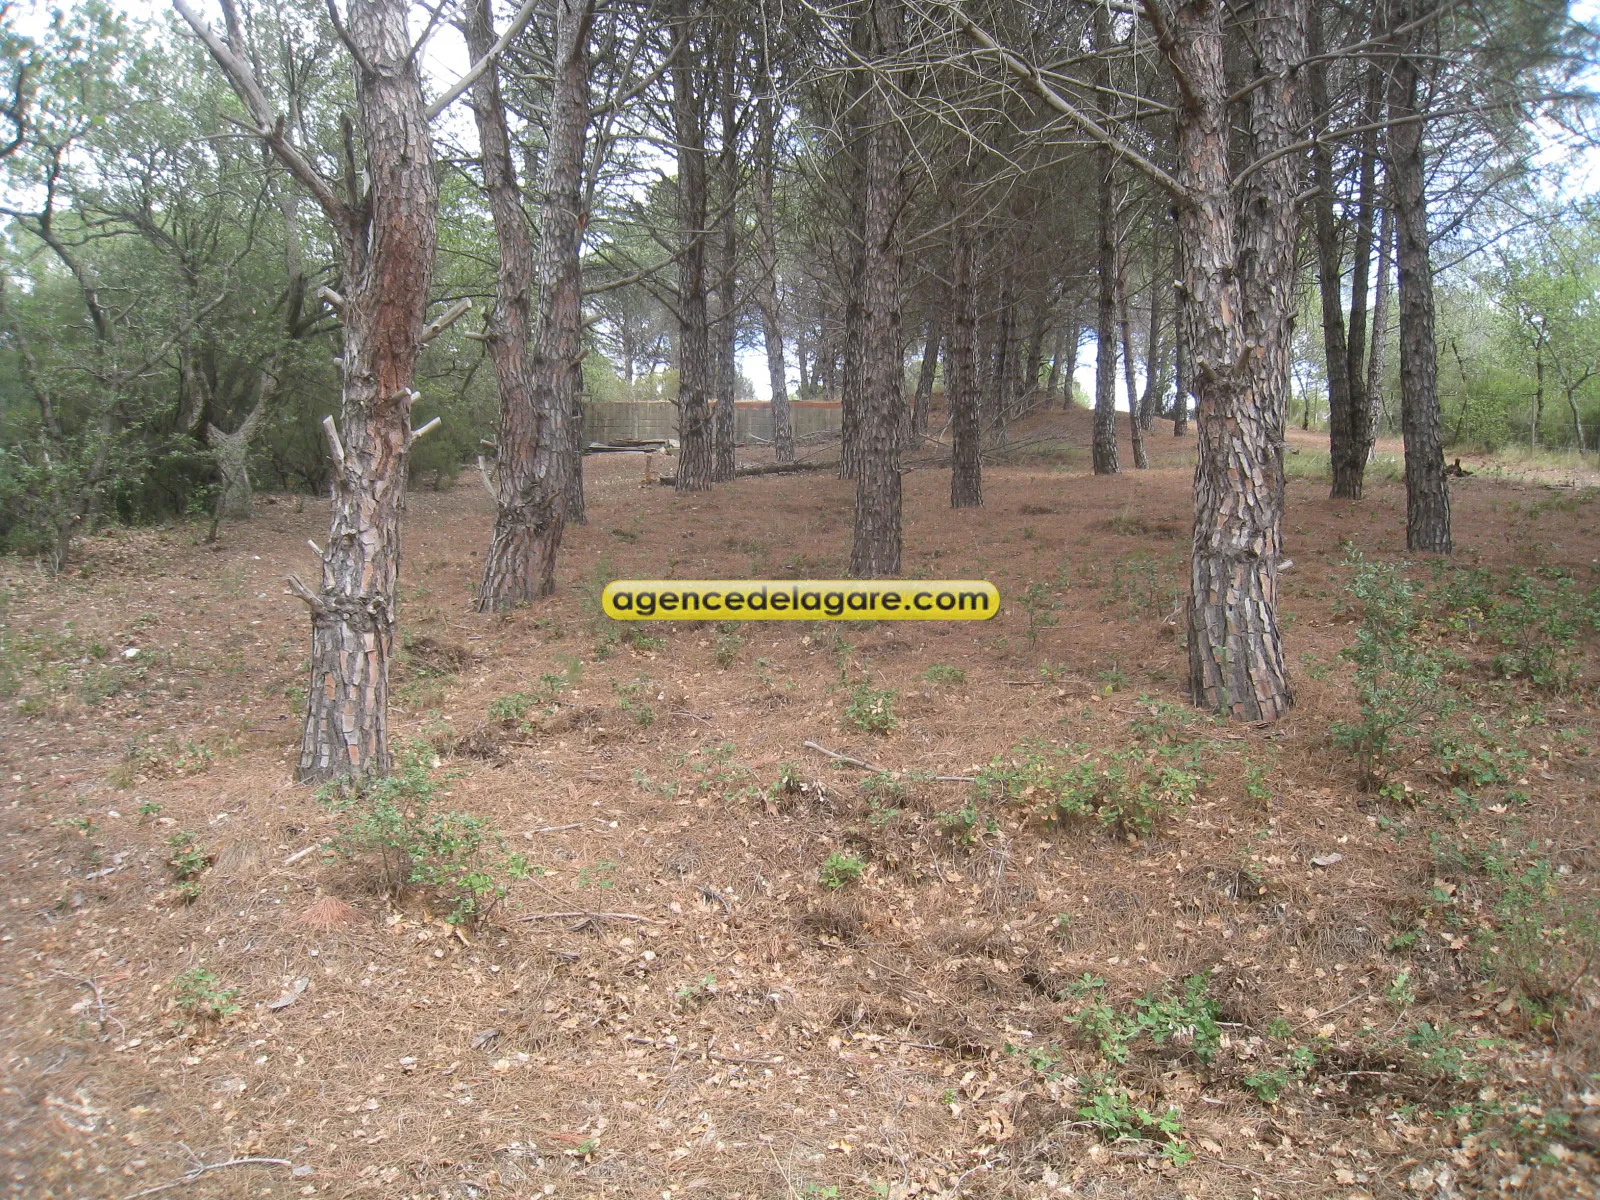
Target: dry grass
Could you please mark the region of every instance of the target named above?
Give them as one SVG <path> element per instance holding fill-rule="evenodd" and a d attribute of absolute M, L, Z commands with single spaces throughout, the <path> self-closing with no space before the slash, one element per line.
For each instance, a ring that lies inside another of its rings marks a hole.
<path fill-rule="evenodd" d="M 1427 806 L 1363 794 L 1327 726 L 1351 715 L 1344 543 L 1380 558 L 1401 552 L 1403 496 L 1382 480 L 1359 505 L 1325 503 L 1322 484 L 1291 480 L 1286 609 L 1299 703 L 1271 730 L 1201 726 L 1210 780 L 1192 806 L 1131 841 L 1088 822 L 1047 825 L 1018 804 L 981 804 L 961 777 L 1032 736 L 1071 741 L 1100 756 L 1133 745 L 1156 700 L 1182 712 L 1183 648 L 1152 596 L 1182 585 L 1190 446 L 1158 430 L 1154 471 L 1096 480 L 1062 455 L 986 470 L 984 510 L 950 513 L 942 472 L 907 476 L 907 574 L 992 578 L 1008 598 L 1042 584 L 1056 623 L 1031 622 L 1016 602 L 985 626 L 656 625 L 630 645 L 595 615 L 591 591 L 605 577 L 842 571 L 850 540 L 850 485 L 821 476 L 753 478 L 704 496 L 675 498 L 627 455 L 590 460 L 590 525 L 571 531 L 557 599 L 499 618 L 469 612 L 489 512 L 473 487 L 410 498 L 404 608 L 413 702 L 395 714 L 395 732 L 441 753 L 441 804 L 491 818 L 538 867 L 488 926 L 456 934 L 416 895 L 392 904 L 362 864 L 291 855 L 333 831 L 310 790 L 288 785 L 305 619 L 278 584 L 324 521 L 317 505 L 266 504 L 212 554 L 177 530 L 124 533 L 89 544 L 83 572 L 53 585 L 8 564 L 6 625 L 55 639 L 18 660 L 6 722 L 7 929 L 0 945 L 0 1117 L 7 1187 L 18 1196 L 122 1197 L 230 1156 L 284 1157 L 313 1173 L 244 1166 L 206 1173 L 184 1189 L 194 1196 L 741 1197 L 1395 1196 L 1438 1163 L 1459 1191 L 1581 1196 L 1595 1161 L 1596 998 L 1585 981 L 1559 1025 L 1535 1029 L 1474 952 L 1453 946 L 1439 916 L 1428 833 L 1537 841 L 1575 895 L 1595 891 L 1596 731 L 1591 697 L 1494 692 L 1504 710 L 1539 703 L 1545 724 L 1527 727 L 1526 803 L 1438 818 Z M 1105 1143 L 1078 1113 L 1105 1062 L 1075 1021 L 1077 981 L 1095 975 L 1116 1011 L 1208 970 L 1229 1043 L 1208 1066 L 1182 1046 L 1137 1049 L 1119 1073 L 1143 1107 L 1180 1106 L 1194 1161 L 1175 1168 L 1147 1143 Z M 1600 553 L 1593 508 L 1537 486 L 1476 476 L 1453 494 L 1462 560 L 1587 570 Z M 1568 1116 L 1564 1132 L 1491 1142 L 1430 1111 L 1473 1104 L 1488 1086 Z M 1274 1021 L 1319 1050 L 1317 1079 L 1270 1104 L 1246 1087 Z M 204 770 L 119 787 L 110 779 L 133 739 L 154 733 L 216 749 Z M 1496 1074 L 1480 1083 L 1423 1070 L 1406 1036 L 1421 1020 L 1450 1027 Z M 185 1020 L 173 984 L 193 967 L 209 971 L 240 1007 L 219 1024 Z M 167 839 L 185 829 L 214 860 L 192 905 L 172 905 Z M 895 690 L 896 730 L 865 734 L 843 715 L 856 682 Z M 818 869 L 835 852 L 866 864 L 859 883 L 824 888 Z M 802 748 L 809 739 L 899 775 L 878 780 Z M 517 692 L 539 697 L 520 721 L 490 717 L 489 704 Z M 1432 800 L 1449 792 L 1419 767 L 1411 781 Z M 1064 435 L 1085 445 L 1087 417 L 1070 413 Z M 1414 995 L 1404 1008 L 1389 998 L 1402 970 Z M 300 978 L 310 984 L 291 1005 L 267 1008 Z M 1390 949 L 1396 931 L 1422 928 L 1414 945 Z"/>

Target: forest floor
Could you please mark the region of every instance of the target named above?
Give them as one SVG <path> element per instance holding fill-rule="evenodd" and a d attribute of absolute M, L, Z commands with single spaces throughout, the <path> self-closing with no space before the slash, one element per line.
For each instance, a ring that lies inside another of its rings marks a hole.
<path fill-rule="evenodd" d="M 696 497 L 644 482 L 638 455 L 589 458 L 589 524 L 569 531 L 556 599 L 503 617 L 470 611 L 492 510 L 476 479 L 410 496 L 392 732 L 431 769 L 436 804 L 492 820 L 536 868 L 481 925 L 456 931 L 425 895 L 387 896 L 374 865 L 319 849 L 338 830 L 314 789 L 289 783 L 307 646 L 307 616 L 282 579 L 312 573 L 327 506 L 276 495 L 208 546 L 199 527 L 122 531 L 90 540 L 64 578 L 1 562 L 4 925 L 0 943 L 0 1193 L 23 1196 L 751 1198 L 1594 1196 L 1600 1145 L 1600 909 L 1600 646 L 1577 612 L 1600 580 L 1600 488 L 1478 473 L 1453 482 L 1456 561 L 1406 567 L 1432 606 L 1400 650 L 1456 653 L 1448 694 L 1398 726 L 1380 790 L 1362 791 L 1355 760 L 1330 731 L 1357 718 L 1352 550 L 1379 564 L 1404 560 L 1404 491 L 1381 471 L 1362 502 L 1328 502 L 1322 479 L 1290 479 L 1282 604 L 1297 704 L 1272 728 L 1220 725 L 1187 708 L 1179 599 L 1186 582 L 1193 443 L 1156 428 L 1153 470 L 1096 478 L 1087 469 L 1088 414 L 1039 414 L 1012 435 L 1012 463 L 985 468 L 983 508 L 951 512 L 945 469 L 906 476 L 906 574 L 993 580 L 1004 608 L 990 623 L 663 623 L 630 632 L 598 614 L 597 587 L 611 577 L 837 577 L 848 564 L 853 487 L 824 473 L 749 478 Z M 865 771 L 806 748 L 809 741 L 886 769 Z M 1290 463 L 1326 445 L 1295 432 Z M 889 705 L 893 729 L 865 731 Z"/>

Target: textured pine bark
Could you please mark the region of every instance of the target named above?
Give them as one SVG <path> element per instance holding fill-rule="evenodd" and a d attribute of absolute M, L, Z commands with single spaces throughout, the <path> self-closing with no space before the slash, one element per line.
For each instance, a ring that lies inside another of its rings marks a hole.
<path fill-rule="evenodd" d="M 1313 57 L 1306 71 L 1313 132 L 1318 141 L 1311 151 L 1312 181 L 1316 194 L 1312 205 L 1322 333 L 1328 391 L 1330 450 L 1333 477 L 1331 498 L 1359 498 L 1361 463 L 1350 463 L 1354 451 L 1353 412 L 1343 300 L 1342 229 L 1334 207 L 1337 186 L 1332 145 L 1325 141 L 1329 104 L 1326 62 L 1323 58 L 1322 13 L 1320 6 L 1313 11 L 1308 31 L 1308 51 Z"/>
<path fill-rule="evenodd" d="M 1144 440 L 1140 401 L 1136 386 L 1135 362 L 1132 344 L 1124 258 L 1118 255 L 1117 287 L 1118 313 L 1125 387 L 1129 408 L 1129 426 L 1135 469 L 1149 469 L 1149 459 Z"/>
<path fill-rule="evenodd" d="M 1102 148 L 1096 154 L 1096 168 L 1099 176 L 1097 261 L 1098 293 L 1096 328 L 1097 354 L 1092 450 L 1092 466 L 1094 475 L 1120 473 L 1117 444 L 1115 397 L 1117 356 L 1116 317 L 1116 255 L 1114 221 L 1113 162 L 1109 148 Z M 1097 9 L 1097 24 L 1103 19 Z"/>
<path fill-rule="evenodd" d="M 736 98 L 734 60 L 737 32 L 731 20 L 722 22 L 718 59 L 720 115 L 720 141 L 717 165 L 717 216 L 713 233 L 714 316 L 712 326 L 715 406 L 713 414 L 713 482 L 732 482 L 735 470 L 736 411 L 737 243 L 735 212 L 740 171 L 737 154 Z"/>
<path fill-rule="evenodd" d="M 1342 320 L 1342 282 L 1333 270 L 1337 265 L 1337 229 L 1331 195 L 1334 184 L 1331 151 L 1319 147 L 1312 155 L 1319 190 L 1326 186 L 1330 193 L 1325 203 L 1319 195 L 1316 211 L 1319 270 L 1322 289 L 1325 353 L 1334 354 L 1342 349 L 1343 367 L 1330 366 L 1330 454 L 1332 469 L 1331 498 L 1359 500 L 1363 495 L 1365 466 L 1372 442 L 1372 399 L 1366 375 L 1367 307 L 1373 237 L 1377 131 L 1374 127 L 1362 136 L 1358 152 L 1357 210 L 1352 248 L 1351 303 L 1347 333 Z M 1375 127 L 1381 114 L 1382 74 L 1374 67 L 1369 76 L 1363 124 Z M 1325 85 L 1322 96 L 1313 95 L 1313 105 L 1326 108 Z M 1328 336 L 1330 319 L 1337 319 L 1337 336 Z M 1323 246 L 1324 241 L 1335 242 L 1331 252 Z M 1334 296 L 1328 296 L 1329 280 L 1333 281 Z M 1341 378 L 1337 386 L 1332 382 L 1335 373 Z M 1313 81 L 1326 69 L 1319 67 Z"/>
<path fill-rule="evenodd" d="M 893 92 L 885 80 L 875 77 L 867 83 L 867 120 L 862 193 L 861 325 L 861 398 L 854 532 L 850 568 L 856 578 L 872 578 L 899 574 L 902 551 L 900 445 L 903 410 L 903 338 L 901 330 L 901 213 L 904 203 L 905 150 Z M 902 0 L 870 0 L 857 21 L 865 23 L 873 57 L 890 73 L 901 48 L 904 13 Z"/>
<path fill-rule="evenodd" d="M 991 427 L 992 444 L 1003 447 L 1007 441 L 1009 424 L 1013 418 L 1016 401 L 1016 376 L 1012 368 L 1014 353 L 1015 300 L 1012 282 L 1012 272 L 1008 270 L 1001 283 L 992 362 L 994 400 Z"/>
<path fill-rule="evenodd" d="M 1293 65 L 1305 59 L 1306 0 L 1261 0 L 1252 13 L 1249 30 L 1262 80 L 1248 99 L 1249 146 L 1259 165 L 1247 179 L 1235 181 L 1231 169 L 1224 7 L 1207 0 L 1188 0 L 1169 8 L 1144 0 L 1160 20 L 1162 46 L 1178 83 L 1177 165 L 1184 194 L 1177 205 L 1183 335 L 1193 358 L 1199 449 L 1195 478 L 1195 520 L 1187 619 L 1191 693 L 1195 704 L 1255 722 L 1283 716 L 1293 701 L 1277 615 L 1277 577 L 1282 554 L 1282 439 L 1295 302 L 1296 204 L 1303 162 L 1290 152 L 1267 158 L 1295 142 L 1300 135 L 1302 99 Z"/>
<path fill-rule="evenodd" d="M 951 329 L 945 364 L 946 376 L 946 403 L 950 413 L 952 442 L 951 507 L 958 508 L 981 506 L 981 429 L 976 377 L 975 346 L 977 331 L 977 295 L 975 283 L 975 251 L 971 234 L 966 228 L 957 228 L 952 256 L 951 295 Z"/>
<path fill-rule="evenodd" d="M 778 463 L 790 463 L 796 459 L 789 401 L 778 285 L 777 215 L 775 209 L 776 161 L 775 149 L 776 109 L 770 94 L 757 101 L 758 132 L 757 157 L 757 261 L 760 283 L 757 290 L 769 373 L 770 399 L 775 455 Z M 802 394 L 805 386 L 804 348 L 797 344 Z"/>
<path fill-rule="evenodd" d="M 1425 169 L 1422 145 L 1423 124 L 1418 117 L 1419 71 L 1409 46 L 1393 60 L 1388 83 L 1390 125 L 1387 131 L 1389 197 L 1395 214 L 1400 338 L 1401 424 L 1405 448 L 1407 500 L 1407 550 L 1450 555 L 1453 549 L 1448 484 L 1445 477 L 1437 386 L 1437 362 L 1434 329 L 1434 303 L 1425 191 Z M 1412 6 L 1402 4 L 1395 16 L 1396 25 L 1404 25 L 1418 14 Z"/>
<path fill-rule="evenodd" d="M 1367 388 L 1369 420 L 1367 437 L 1363 454 L 1364 461 L 1370 457 L 1379 423 L 1379 415 L 1384 409 L 1383 400 L 1390 329 L 1394 235 L 1392 206 L 1385 204 L 1382 209 L 1379 223 L 1378 248 L 1375 271 L 1371 342 L 1367 365 Z"/>
<path fill-rule="evenodd" d="M 1140 428 L 1145 432 L 1151 431 L 1165 392 L 1168 357 L 1163 341 L 1163 309 L 1162 300 L 1165 290 L 1159 267 L 1156 276 L 1152 281 L 1149 314 L 1150 321 L 1146 347 L 1145 370 L 1145 386 L 1139 402 Z"/>
<path fill-rule="evenodd" d="M 387 707 L 390 661 L 394 645 L 394 607 L 411 431 L 412 386 L 435 252 L 437 191 L 432 144 L 418 71 L 410 55 L 405 0 L 351 0 L 347 24 L 351 39 L 375 70 L 357 73 L 357 96 L 370 195 L 360 209 L 349 207 L 340 233 L 345 296 L 340 437 L 335 443 L 331 527 L 318 591 L 299 586 L 312 614 L 311 676 L 296 777 L 303 782 L 388 770 Z"/>
<path fill-rule="evenodd" d="M 478 612 L 505 611 L 554 592 L 555 568 L 565 524 L 570 457 L 566 382 L 578 345 L 581 278 L 579 259 L 582 161 L 587 120 L 587 3 L 563 3 L 557 8 L 556 85 L 553 90 L 538 264 L 516 177 L 497 71 L 487 71 L 472 88 L 471 99 L 479 140 L 484 182 L 495 227 L 499 261 L 496 307 L 487 333 L 500 399 L 495 525 L 476 600 Z M 470 57 L 479 61 L 496 42 L 489 0 L 470 0 L 464 30 Z"/>
<path fill-rule="evenodd" d="M 705 491 L 712 486 L 713 452 L 709 403 L 711 361 L 707 311 L 705 230 L 707 226 L 707 178 L 703 65 L 703 20 L 695 0 L 677 0 L 675 15 L 679 45 L 671 67 L 678 162 L 678 205 L 679 245 L 678 300 L 679 326 L 678 348 L 679 386 L 677 401 L 680 450 L 674 490 L 681 492 Z"/>

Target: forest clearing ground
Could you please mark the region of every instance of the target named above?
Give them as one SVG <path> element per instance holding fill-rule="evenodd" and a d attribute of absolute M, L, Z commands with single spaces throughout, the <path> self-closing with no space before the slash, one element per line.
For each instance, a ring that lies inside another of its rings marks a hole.
<path fill-rule="evenodd" d="M 657 623 L 636 642 L 598 614 L 598 587 L 610 577 L 835 577 L 848 565 L 853 486 L 823 473 L 748 478 L 695 497 L 647 484 L 638 455 L 590 457 L 587 526 L 569 530 L 556 599 L 500 618 L 469 611 L 493 510 L 476 478 L 409 498 L 392 732 L 439 755 L 448 805 L 492 819 L 539 868 L 484 927 L 459 936 L 415 899 L 391 907 L 363 866 L 305 850 L 334 832 L 312 789 L 289 784 L 308 622 L 281 580 L 311 571 L 327 503 L 271 496 L 209 547 L 184 526 L 96 537 L 60 581 L 5 560 L 3 850 L 7 918 L 0 944 L 0 1177 L 17 1197 L 122 1197 L 238 1156 L 289 1160 L 201 1173 L 182 1195 L 533 1197 L 1212 1196 L 1591 1195 L 1600 1139 L 1600 1002 L 1584 979 L 1557 1034 L 1539 1027 L 1442 916 L 1458 884 L 1440 878 L 1439 837 L 1536 844 L 1572 895 L 1595 897 L 1600 806 L 1594 640 L 1578 642 L 1583 687 L 1555 697 L 1508 685 L 1493 694 L 1517 790 L 1439 815 L 1453 785 L 1418 765 L 1396 771 L 1416 792 L 1366 795 L 1329 725 L 1353 718 L 1348 550 L 1382 561 L 1404 557 L 1404 490 L 1382 479 L 1359 504 L 1328 502 L 1323 480 L 1290 480 L 1283 602 L 1298 704 L 1273 728 L 1224 727 L 1186 718 L 1179 598 L 1187 581 L 1192 445 L 1156 426 L 1153 470 L 1100 479 L 1087 474 L 1088 414 L 1040 414 L 1012 432 L 1014 465 L 985 465 L 983 509 L 949 511 L 947 470 L 916 470 L 906 478 L 905 573 L 994 581 L 1004 610 L 987 624 Z M 1207 783 L 1144 835 L 1081 821 L 1051 824 L 956 781 L 1034 737 L 1074 743 L 1103 757 L 1135 744 L 1141 721 L 1161 739 L 1199 738 Z M 1600 555 L 1600 492 L 1486 477 L 1453 484 L 1458 564 L 1564 568 L 1592 588 Z M 1211 1064 L 1186 1053 L 1194 1028 L 1110 1059 L 1104 1021 L 1208 969 L 1222 1036 Z M 172 1005 L 174 978 L 199 966 L 239 995 L 221 1024 L 185 1027 Z M 551 675 L 547 721 L 510 732 L 486 720 L 491 701 L 538 688 Z M 210 860 L 192 904 L 175 903 L 168 839 L 185 830 Z M 895 729 L 865 733 L 845 716 L 857 687 L 892 690 Z M 1165 1155 L 1133 1112 L 1180 1108 L 1186 1155 Z M 322 929 L 292 920 L 324 894 L 352 904 L 355 918 Z M 1124 1140 L 1080 1110 L 1098 1095 L 1147 1140 Z M 831 854 L 863 863 L 860 881 L 829 890 L 817 874 Z M 903 774 L 877 779 L 804 748 L 807 740 Z M 1292 1043 L 1317 1056 L 1314 1071 L 1270 1087 Z M 556 912 L 629 914 L 645 919 L 526 920 Z M 1069 453 L 1027 439 L 1055 427 L 1075 444 Z M 783 763 L 797 764 L 805 790 L 775 788 Z"/>

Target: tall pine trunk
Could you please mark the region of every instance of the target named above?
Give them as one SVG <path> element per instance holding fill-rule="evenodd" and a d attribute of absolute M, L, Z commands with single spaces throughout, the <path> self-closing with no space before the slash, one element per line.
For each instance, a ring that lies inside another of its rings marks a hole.
<path fill-rule="evenodd" d="M 1129 426 L 1135 469 L 1148 469 L 1150 464 L 1144 441 L 1140 401 L 1136 385 L 1135 362 L 1132 341 L 1124 256 L 1119 255 L 1117 278 L 1119 320 L 1125 387 L 1128 404 Z"/>
<path fill-rule="evenodd" d="M 1350 317 L 1345 345 L 1346 367 L 1343 374 L 1349 402 L 1342 414 L 1330 397 L 1330 449 L 1333 498 L 1361 499 L 1364 489 L 1364 474 L 1373 439 L 1373 394 L 1367 372 L 1367 311 L 1374 232 L 1378 134 L 1377 125 L 1381 116 L 1383 76 L 1375 66 L 1369 72 L 1363 123 L 1370 127 L 1359 142 L 1357 205 L 1352 261 Z"/>
<path fill-rule="evenodd" d="M 1152 431 L 1165 392 L 1166 380 L 1166 368 L 1169 358 L 1163 342 L 1163 307 L 1161 301 L 1164 292 L 1162 274 L 1159 266 L 1152 280 L 1149 313 L 1150 320 L 1145 359 L 1145 386 L 1139 403 L 1140 425 L 1144 432 Z"/>
<path fill-rule="evenodd" d="M 760 97 L 757 106 L 758 131 L 757 152 L 757 231 L 759 288 L 758 293 L 769 376 L 771 414 L 775 455 L 779 463 L 795 462 L 795 449 L 789 400 L 778 285 L 777 215 L 775 209 L 776 175 L 776 107 L 770 94 Z M 805 390 L 805 366 L 803 345 L 797 337 L 801 395 Z M 770 93 L 772 82 L 770 73 L 767 77 Z"/>
<path fill-rule="evenodd" d="M 1092 465 L 1094 475 L 1120 473 L 1117 443 L 1115 397 L 1117 358 L 1116 315 L 1116 290 L 1117 260 L 1115 240 L 1113 160 L 1109 148 L 1102 147 L 1096 154 L 1096 168 L 1099 175 L 1097 264 L 1098 274 L 1098 300 L 1096 316 L 1096 381 L 1093 424 Z M 1102 22 L 1103 14 L 1097 9 L 1096 23 Z"/>
<path fill-rule="evenodd" d="M 720 140 L 718 162 L 717 214 L 713 236 L 715 318 L 712 327 L 716 403 L 713 416 L 713 481 L 731 483 L 735 474 L 736 408 L 736 350 L 738 315 L 737 286 L 737 235 L 735 221 L 739 172 L 736 129 L 735 56 L 738 34 L 731 21 L 724 21 L 718 56 L 720 115 Z"/>
<path fill-rule="evenodd" d="M 1308 31 L 1308 51 L 1313 58 L 1307 69 L 1308 92 L 1315 145 L 1311 149 L 1312 182 L 1316 190 L 1312 206 L 1322 334 L 1328 392 L 1330 453 L 1333 477 L 1332 498 L 1359 498 L 1361 462 L 1351 462 L 1356 450 L 1353 401 L 1343 299 L 1342 225 L 1335 209 L 1337 183 L 1333 148 L 1325 139 L 1329 114 L 1327 63 L 1322 56 L 1323 7 L 1314 7 Z M 1310 402 L 1306 399 L 1305 420 L 1309 424 Z"/>
<path fill-rule="evenodd" d="M 1383 401 L 1390 330 L 1390 308 L 1392 300 L 1391 276 L 1393 267 L 1394 225 L 1392 205 L 1384 204 L 1379 224 L 1377 261 L 1375 271 L 1371 342 L 1367 365 L 1368 429 L 1363 451 L 1363 461 L 1370 459 L 1384 407 Z"/>
<path fill-rule="evenodd" d="M 581 186 L 588 92 L 586 45 L 590 2 L 566 0 L 557 7 L 556 57 L 537 265 L 517 182 L 497 70 L 487 71 L 472 88 L 472 103 L 479 139 L 484 182 L 494 223 L 500 260 L 496 307 L 488 334 L 500 399 L 494 531 L 476 601 L 478 611 L 505 611 L 554 592 L 556 560 L 564 531 L 570 469 L 568 380 L 581 340 Z M 496 42 L 489 0 L 472 0 L 466 11 L 465 36 L 472 59 L 481 59 Z"/>
<path fill-rule="evenodd" d="M 1452 550 L 1450 502 L 1444 467 L 1437 383 L 1437 363 L 1434 329 L 1434 302 L 1425 192 L 1426 180 L 1422 146 L 1423 122 L 1418 119 L 1419 70 L 1413 51 L 1416 33 L 1393 61 L 1388 85 L 1390 126 L 1387 131 L 1389 197 L 1395 213 L 1400 327 L 1401 419 L 1405 450 L 1407 501 L 1407 550 L 1448 555 Z M 1414 7 L 1402 3 L 1396 15 L 1396 25 L 1405 25 L 1418 15 Z"/>
<path fill-rule="evenodd" d="M 1282 552 L 1282 445 L 1295 300 L 1296 206 L 1303 160 L 1287 150 L 1302 134 L 1296 65 L 1304 60 L 1307 0 L 1259 0 L 1247 22 L 1262 79 L 1248 97 L 1248 148 L 1259 165 L 1246 180 L 1235 180 L 1230 161 L 1231 127 L 1225 54 L 1229 11 L 1219 4 L 1145 2 L 1162 17 L 1158 36 L 1180 93 L 1175 120 L 1180 195 L 1177 205 L 1181 325 L 1192 363 L 1198 430 L 1194 532 L 1186 620 L 1192 697 L 1195 704 L 1249 721 L 1277 719 L 1293 704 L 1276 604 Z"/>
<path fill-rule="evenodd" d="M 976 507 L 982 504 L 981 473 L 981 426 L 976 373 L 977 295 L 975 280 L 975 249 L 971 232 L 965 225 L 957 227 L 952 257 L 951 290 L 951 328 L 945 363 L 946 406 L 950 414 L 952 445 L 951 508 Z"/>
<path fill-rule="evenodd" d="M 891 82 L 876 76 L 866 83 L 867 122 L 862 191 L 861 328 L 860 378 L 862 393 L 854 532 L 850 568 L 857 579 L 899 574 L 902 550 L 900 448 L 903 405 L 903 339 L 901 329 L 901 281 L 900 218 L 904 203 L 905 150 Z M 903 0 L 870 0 L 857 21 L 864 22 L 871 56 L 892 79 L 901 46 L 904 15 Z"/>
<path fill-rule="evenodd" d="M 418 394 L 411 390 L 427 306 L 434 258 L 438 193 L 432 146 L 419 73 L 410 52 L 405 0 L 355 0 L 348 9 L 348 36 L 374 70 L 355 73 L 369 196 L 347 198 L 340 236 L 344 294 L 340 421 L 336 430 L 328 423 L 333 454 L 332 521 L 317 591 L 293 581 L 312 613 L 311 673 L 296 778 L 304 782 L 390 769 L 387 706 L 408 457 L 413 436 L 409 414 Z"/>
<path fill-rule="evenodd" d="M 675 10 L 677 51 L 672 62 L 673 110 L 678 162 L 677 190 L 679 239 L 678 272 L 679 357 L 678 422 L 680 447 L 674 490 L 681 492 L 704 491 L 712 486 L 713 454 L 709 392 L 712 383 L 706 287 L 707 173 L 705 138 L 704 19 L 696 0 L 678 0 Z"/>

